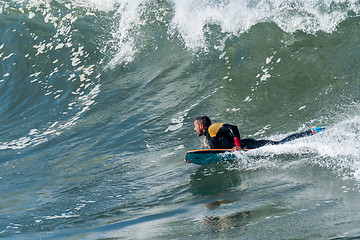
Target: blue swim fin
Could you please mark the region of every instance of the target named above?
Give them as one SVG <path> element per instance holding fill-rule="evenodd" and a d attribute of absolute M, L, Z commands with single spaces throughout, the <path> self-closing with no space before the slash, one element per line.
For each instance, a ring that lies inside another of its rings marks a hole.
<path fill-rule="evenodd" d="M 325 131 L 325 127 L 313 127 L 309 130 L 311 130 L 313 134 L 319 133 L 320 132 Z"/>

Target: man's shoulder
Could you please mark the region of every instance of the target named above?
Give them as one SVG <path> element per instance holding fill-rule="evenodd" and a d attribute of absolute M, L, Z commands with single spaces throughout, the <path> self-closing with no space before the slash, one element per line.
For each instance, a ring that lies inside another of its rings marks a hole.
<path fill-rule="evenodd" d="M 223 123 L 215 123 L 213 124 L 208 128 L 208 132 L 211 137 L 215 137 L 220 128 L 225 124 Z"/>

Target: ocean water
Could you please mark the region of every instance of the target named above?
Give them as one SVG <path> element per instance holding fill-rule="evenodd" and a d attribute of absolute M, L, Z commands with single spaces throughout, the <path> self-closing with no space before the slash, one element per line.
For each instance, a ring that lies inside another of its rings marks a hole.
<path fill-rule="evenodd" d="M 206 0 L 56 0 L 0 0 L 0 238 L 7 239 L 358 239 L 360 235 L 360 1 Z M 197 166 L 183 162 L 185 151 L 202 148 L 202 141 L 193 130 L 194 117 L 206 114 L 214 121 L 238 125 L 242 137 L 277 140 L 290 134 L 308 129 L 312 126 L 325 126 L 327 131 L 282 145 L 265 147 L 244 153 L 239 152 L 234 162 L 204 166 Z"/>

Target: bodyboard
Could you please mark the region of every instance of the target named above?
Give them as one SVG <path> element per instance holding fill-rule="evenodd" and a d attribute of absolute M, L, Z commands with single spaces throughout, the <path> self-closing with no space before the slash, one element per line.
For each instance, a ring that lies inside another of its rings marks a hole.
<path fill-rule="evenodd" d="M 184 160 L 189 163 L 200 165 L 214 164 L 216 163 L 234 160 L 236 159 L 235 153 L 230 149 L 203 149 L 201 150 L 196 150 L 188 151 L 185 156 Z"/>

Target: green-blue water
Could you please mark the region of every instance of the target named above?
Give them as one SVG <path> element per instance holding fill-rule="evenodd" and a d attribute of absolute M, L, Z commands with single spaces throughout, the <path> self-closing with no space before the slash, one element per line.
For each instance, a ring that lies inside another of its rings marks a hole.
<path fill-rule="evenodd" d="M 0 237 L 7 239 L 345 239 L 360 238 L 360 143 L 360 69 L 360 1 L 325 1 L 181 0 L 158 1 L 152 0 L 71 0 L 67 1 L 31 0 L 0 1 Z M 269 146 L 238 155 L 238 159 L 232 163 L 203 166 L 188 164 L 182 161 L 186 151 L 201 148 L 202 143 L 193 130 L 194 117 L 205 114 L 215 122 L 224 122 L 238 125 L 242 137 L 277 140 L 289 134 L 305 130 L 312 126 L 326 126 L 327 132 L 278 146 Z"/>

